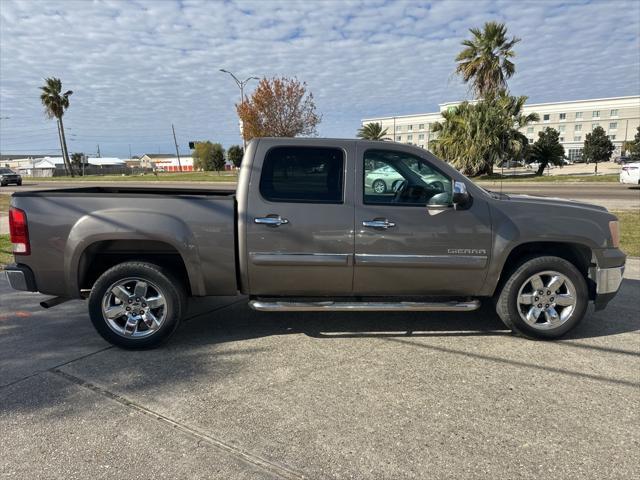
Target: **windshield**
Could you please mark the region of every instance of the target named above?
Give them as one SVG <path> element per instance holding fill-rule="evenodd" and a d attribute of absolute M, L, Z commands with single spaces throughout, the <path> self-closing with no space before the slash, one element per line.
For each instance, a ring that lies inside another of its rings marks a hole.
<path fill-rule="evenodd" d="M 7 168 L 0 168 L 0 174 L 14 174 L 16 173 Z"/>

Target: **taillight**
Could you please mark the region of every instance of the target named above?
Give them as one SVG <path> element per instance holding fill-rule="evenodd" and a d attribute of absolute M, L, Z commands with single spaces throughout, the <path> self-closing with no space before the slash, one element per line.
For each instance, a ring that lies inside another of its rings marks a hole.
<path fill-rule="evenodd" d="M 10 240 L 13 246 L 13 253 L 16 255 L 30 255 L 30 247 L 28 230 L 26 213 L 24 211 L 14 207 L 10 207 L 9 212 L 9 222 Z"/>

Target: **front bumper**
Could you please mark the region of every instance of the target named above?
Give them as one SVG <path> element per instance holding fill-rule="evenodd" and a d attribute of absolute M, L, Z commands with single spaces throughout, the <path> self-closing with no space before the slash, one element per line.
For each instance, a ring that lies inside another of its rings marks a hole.
<path fill-rule="evenodd" d="M 604 309 L 609 302 L 614 298 L 618 291 L 622 282 L 625 267 L 623 265 L 617 267 L 605 268 L 593 267 L 590 272 L 590 277 L 596 285 L 596 294 L 594 302 L 596 310 Z"/>
<path fill-rule="evenodd" d="M 11 287 L 16 290 L 29 291 L 34 292 L 38 291 L 35 280 L 35 277 L 31 269 L 25 265 L 17 265 L 8 265 L 5 269 L 5 274 Z"/>

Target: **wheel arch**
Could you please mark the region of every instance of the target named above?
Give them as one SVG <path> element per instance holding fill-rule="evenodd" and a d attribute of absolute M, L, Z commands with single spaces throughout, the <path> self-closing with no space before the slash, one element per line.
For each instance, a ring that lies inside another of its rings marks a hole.
<path fill-rule="evenodd" d="M 491 292 L 492 296 L 500 292 L 501 288 L 509 277 L 525 259 L 540 256 L 555 256 L 566 260 L 574 265 L 584 277 L 587 283 L 591 300 L 595 292 L 593 283 L 589 278 L 589 269 L 593 261 L 593 254 L 592 249 L 588 246 L 583 244 L 570 242 L 549 241 L 524 242 L 512 248 L 501 267 L 499 276 L 492 287 Z"/>

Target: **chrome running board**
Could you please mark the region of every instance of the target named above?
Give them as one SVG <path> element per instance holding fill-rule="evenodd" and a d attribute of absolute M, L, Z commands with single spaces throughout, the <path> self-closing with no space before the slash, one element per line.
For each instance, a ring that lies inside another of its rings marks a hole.
<path fill-rule="evenodd" d="M 473 300 L 461 302 L 457 301 L 441 302 L 340 302 L 328 301 L 312 302 L 278 301 L 252 300 L 248 303 L 252 309 L 259 311 L 273 312 L 276 311 L 342 311 L 346 312 L 363 311 L 427 311 L 450 312 L 473 311 L 478 309 L 481 304 L 479 300 Z"/>

